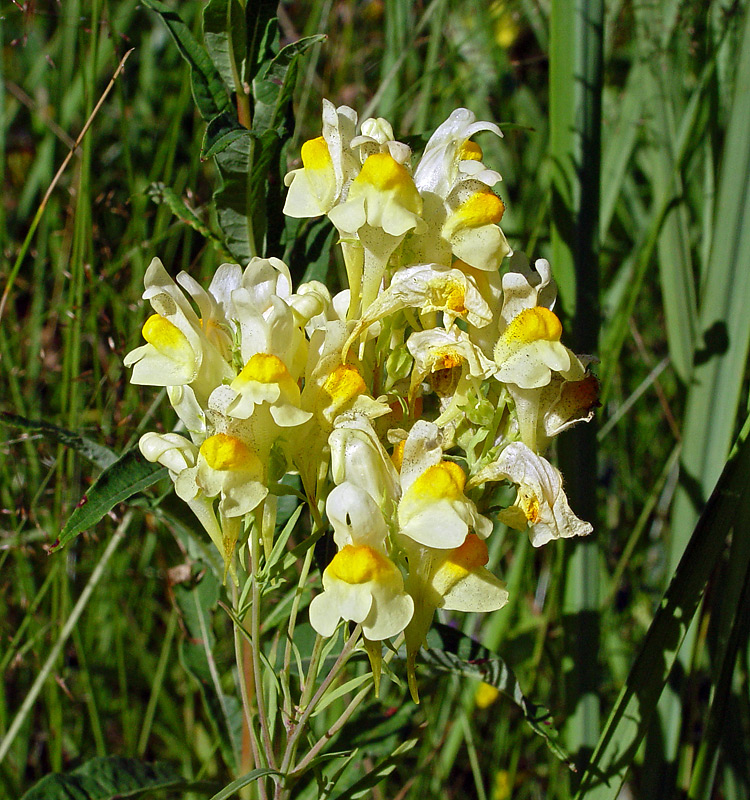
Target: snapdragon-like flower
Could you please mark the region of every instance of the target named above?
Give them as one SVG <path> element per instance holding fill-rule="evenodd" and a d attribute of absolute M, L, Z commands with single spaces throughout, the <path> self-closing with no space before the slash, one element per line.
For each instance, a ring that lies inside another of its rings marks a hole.
<path fill-rule="evenodd" d="M 205 298 L 204 309 L 215 315 L 204 320 L 198 317 L 186 297 L 167 273 L 159 259 L 154 258 L 146 272 L 143 298 L 149 300 L 155 312 L 144 324 L 142 333 L 147 343 L 126 354 L 124 365 L 133 367 L 131 381 L 136 384 L 159 386 L 189 386 L 202 404 L 211 390 L 224 379 L 232 375 L 231 366 L 227 361 L 229 321 L 224 317 L 222 303 L 206 294 L 201 299 Z M 192 289 L 196 284 L 182 272 L 178 279 Z M 221 275 L 215 283 L 221 284 Z"/>
<path fill-rule="evenodd" d="M 407 308 L 417 309 L 422 317 L 437 312 L 443 312 L 446 327 L 450 328 L 457 318 L 465 319 L 474 327 L 482 327 L 492 321 L 492 312 L 477 288 L 472 277 L 458 269 L 439 264 L 419 264 L 401 268 L 395 272 L 388 287 L 369 305 L 350 335 L 344 348 L 344 355 L 361 332 L 379 320 Z"/>
<path fill-rule="evenodd" d="M 358 166 L 351 150 L 351 141 L 355 133 L 357 114 L 350 108 L 344 105 L 336 109 L 330 101 L 323 99 L 322 136 L 303 143 L 301 155 L 303 167 L 286 174 L 285 183 L 289 188 L 283 211 L 290 217 L 313 217 L 327 213 L 339 199 L 357 172 Z"/>
<path fill-rule="evenodd" d="M 310 622 L 314 629 L 323 636 L 332 635 L 340 619 L 361 623 L 364 636 L 371 641 L 379 641 L 394 636 L 403 631 L 411 618 L 414 606 L 412 598 L 404 591 L 404 582 L 400 571 L 388 555 L 385 544 L 387 528 L 379 507 L 367 492 L 353 484 L 343 483 L 332 490 L 326 502 L 326 511 L 334 530 L 334 539 L 339 549 L 323 573 L 323 593 L 316 596 L 310 605 Z"/>
<path fill-rule="evenodd" d="M 470 485 L 475 486 L 488 481 L 508 480 L 517 485 L 517 498 L 513 505 L 498 514 L 498 519 L 509 526 L 521 530 L 528 528 L 531 542 L 536 548 L 554 539 L 590 534 L 593 529 L 590 524 L 579 519 L 572 511 L 563 490 L 561 472 L 521 442 L 514 442 L 506 446 L 496 460 L 482 469 L 471 480 Z"/>
<path fill-rule="evenodd" d="M 444 460 L 437 425 L 420 419 L 413 426 L 404 444 L 400 474 L 400 481 L 402 493 L 397 512 L 399 534 L 420 544 L 437 549 L 452 549 L 462 545 L 471 529 L 484 539 L 492 532 L 492 522 L 478 513 L 475 505 L 464 493 L 466 474 L 456 462 Z"/>
<path fill-rule="evenodd" d="M 407 590 L 414 600 L 414 614 L 405 631 L 407 650 L 407 669 L 409 686 L 413 699 L 418 703 L 418 694 L 415 671 L 416 655 L 426 641 L 426 636 L 437 608 L 465 612 L 488 612 L 500 609 L 507 603 L 508 593 L 503 582 L 486 568 L 489 557 L 487 546 L 479 536 L 471 532 L 458 547 L 448 550 L 431 548 L 411 542 L 405 544 L 409 568 Z"/>

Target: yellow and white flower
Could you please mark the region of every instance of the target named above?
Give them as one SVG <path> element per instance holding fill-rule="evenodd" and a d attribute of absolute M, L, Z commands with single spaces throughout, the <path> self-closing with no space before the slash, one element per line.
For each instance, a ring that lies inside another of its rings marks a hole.
<path fill-rule="evenodd" d="M 482 131 L 489 131 L 502 138 L 501 130 L 494 123 L 481 121 L 477 122 L 474 113 L 464 107 L 453 111 L 447 120 L 438 127 L 428 141 L 415 172 L 415 181 L 420 193 L 432 192 L 445 199 L 459 180 L 465 177 L 473 177 L 492 187 L 500 178 L 499 174 L 491 170 L 487 170 L 481 162 L 483 156 L 480 146 L 470 140 L 472 136 Z"/>
<path fill-rule="evenodd" d="M 402 495 L 398 505 L 397 516 L 399 533 L 424 546 L 440 549 L 453 549 L 463 544 L 470 529 L 485 539 L 492 531 L 492 522 L 478 513 L 475 505 L 464 493 L 466 478 L 464 471 L 457 463 L 443 459 L 439 433 L 436 425 L 419 419 L 413 426 L 404 444 L 400 474 Z"/>
<path fill-rule="evenodd" d="M 221 316 L 221 304 L 207 302 L 206 306 L 220 315 L 203 321 L 199 318 L 185 296 L 168 274 L 159 259 L 154 258 L 146 272 L 143 298 L 149 300 L 155 312 L 145 323 L 142 331 L 147 343 L 126 354 L 124 365 L 133 367 L 131 383 L 158 386 L 190 386 L 199 404 L 203 405 L 213 388 L 232 375 L 231 366 L 225 358 L 229 340 L 226 332 L 229 328 L 228 320 Z"/>
<path fill-rule="evenodd" d="M 417 309 L 421 317 L 438 312 L 443 312 L 446 327 L 450 328 L 458 317 L 479 328 L 492 321 L 492 312 L 477 288 L 473 278 L 460 270 L 439 264 L 418 264 L 398 269 L 393 275 L 389 285 L 366 310 L 352 332 L 344 348 L 344 355 L 361 332 L 377 321 L 398 311 L 409 308 Z"/>
<path fill-rule="evenodd" d="M 443 550 L 427 547 L 410 542 L 405 545 L 409 571 L 405 587 L 414 600 L 414 614 L 405 631 L 407 651 L 407 669 L 409 685 L 414 700 L 418 701 L 415 667 L 416 654 L 424 644 L 436 610 L 440 608 L 464 612 L 488 612 L 500 609 L 507 603 L 508 595 L 505 584 L 485 567 L 489 559 L 487 544 L 475 534 L 469 533 L 461 545 L 453 549 Z"/>
<path fill-rule="evenodd" d="M 357 120 L 356 112 L 346 106 L 335 108 L 330 101 L 323 99 L 322 135 L 303 144 L 301 154 L 303 166 L 286 174 L 284 181 L 289 188 L 283 211 L 287 215 L 293 217 L 312 217 L 326 214 L 339 200 L 358 170 L 358 164 L 351 150 L 351 141 L 354 136 Z"/>
<path fill-rule="evenodd" d="M 499 513 L 498 520 L 520 531 L 529 526 L 529 534 L 532 545 L 538 547 L 554 539 L 585 535 L 593 530 L 591 524 L 580 520 L 571 509 L 564 491 L 561 472 L 521 442 L 513 442 L 505 447 L 496 460 L 479 471 L 470 481 L 470 487 L 489 481 L 507 480 L 517 485 L 517 496 L 514 504 Z"/>
<path fill-rule="evenodd" d="M 406 343 L 409 352 L 414 358 L 409 391 L 409 396 L 412 401 L 423 381 L 429 380 L 432 389 L 441 399 L 441 415 L 437 424 L 446 424 L 458 414 L 460 407 L 466 403 L 470 393 L 479 390 L 480 384 L 495 372 L 495 365 L 484 356 L 479 348 L 474 345 L 466 332 L 454 327 L 449 330 L 438 328 L 412 333 Z"/>
<path fill-rule="evenodd" d="M 390 258 L 407 233 L 424 227 L 421 217 L 422 200 L 407 169 L 387 152 L 378 152 L 369 156 L 349 188 L 346 200 L 330 210 L 329 217 L 344 238 L 356 238 L 361 245 L 363 256 L 363 264 L 356 263 L 351 270 L 347 257 L 347 269 L 353 301 L 361 300 L 363 310 L 376 298 Z"/>
<path fill-rule="evenodd" d="M 333 489 L 326 503 L 327 514 L 334 530 L 334 539 L 339 549 L 322 576 L 324 592 L 313 599 L 309 610 L 311 626 L 320 634 L 327 637 L 332 635 L 340 619 L 361 623 L 364 636 L 371 641 L 379 641 L 396 635 L 405 629 L 413 613 L 413 599 L 405 592 L 403 578 L 397 565 L 389 558 L 386 548 L 387 528 L 379 507 L 367 492 L 353 484 L 345 483 Z"/>
<path fill-rule="evenodd" d="M 336 484 L 350 483 L 366 491 L 379 507 L 389 515 L 400 494 L 398 473 L 380 441 L 369 419 L 363 413 L 348 413 L 339 415 L 335 422 L 335 426 L 328 439 L 331 453 L 331 468 L 333 479 Z"/>

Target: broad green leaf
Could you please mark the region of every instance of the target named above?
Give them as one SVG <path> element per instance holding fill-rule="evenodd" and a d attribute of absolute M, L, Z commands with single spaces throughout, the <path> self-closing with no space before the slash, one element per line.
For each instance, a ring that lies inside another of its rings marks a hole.
<path fill-rule="evenodd" d="M 321 34 L 303 38 L 284 47 L 271 61 L 264 64 L 253 84 L 253 92 L 255 100 L 255 109 L 253 123 L 253 131 L 263 131 L 277 127 L 284 122 L 287 106 L 291 101 L 296 78 L 296 66 L 298 57 L 313 45 L 324 41 L 326 37 Z"/>
<path fill-rule="evenodd" d="M 737 509 L 747 498 L 750 486 L 750 416 L 739 438 L 737 447 L 702 514 L 650 627 L 589 764 L 581 779 L 576 800 L 615 800 L 648 726 L 701 598 L 707 581 L 724 550 L 728 532 L 738 522 Z M 734 529 L 741 531 L 741 525 Z"/>
<path fill-rule="evenodd" d="M 137 445 L 128 451 L 101 473 L 95 482 L 82 498 L 69 518 L 51 549 L 54 551 L 64 546 L 79 534 L 95 525 L 117 504 L 152 485 L 168 473 L 165 467 L 148 461 L 142 456 Z"/>
<path fill-rule="evenodd" d="M 265 202 L 267 179 L 270 165 L 278 158 L 281 142 L 281 131 L 267 130 L 260 134 L 243 129 L 215 157 L 222 181 L 221 187 L 214 194 L 219 222 L 228 248 L 236 260 L 243 265 L 262 250 L 267 221 Z"/>
<path fill-rule="evenodd" d="M 47 438 L 63 445 L 71 448 L 98 467 L 105 469 L 117 461 L 118 455 L 109 448 L 100 444 L 89 438 L 41 420 L 32 420 L 6 412 L 0 412 L 0 422 L 31 432 L 38 432 Z"/>
<path fill-rule="evenodd" d="M 214 193 L 218 221 L 228 250 L 239 264 L 244 266 L 258 253 L 257 240 L 252 224 L 250 188 L 248 178 L 253 162 L 254 139 L 250 131 L 244 130 L 234 137 L 214 158 L 221 177 L 221 186 Z"/>
<path fill-rule="evenodd" d="M 283 238 L 285 245 L 285 263 L 304 265 L 304 274 L 295 276 L 302 282 L 318 280 L 326 284 L 333 294 L 336 288 L 331 268 L 333 262 L 331 251 L 338 237 L 338 232 L 327 217 L 309 220 L 286 217 Z"/>
<path fill-rule="evenodd" d="M 242 92 L 241 68 L 245 55 L 246 40 L 245 19 L 245 12 L 239 0 L 209 0 L 203 10 L 203 30 L 206 47 L 214 64 L 230 91 Z"/>
<path fill-rule="evenodd" d="M 497 688 L 518 706 L 527 722 L 535 732 L 544 738 L 552 751 L 560 759 L 569 764 L 569 758 L 557 741 L 557 734 L 551 724 L 551 714 L 547 709 L 530 701 L 523 693 L 514 674 L 501 657 L 481 645 L 470 637 L 455 629 L 443 624 L 438 623 L 433 625 L 427 637 L 429 648 L 422 651 L 421 656 L 423 662 L 434 670 L 443 671 L 479 679 Z"/>
<path fill-rule="evenodd" d="M 139 796 L 162 789 L 176 789 L 186 787 L 187 783 L 175 766 L 160 762 L 149 764 L 136 759 L 116 757 L 94 758 L 69 773 L 48 775 L 22 796 L 21 800 L 115 800 Z"/>
<path fill-rule="evenodd" d="M 219 72 L 213 63 L 206 49 L 197 41 L 188 27 L 174 10 L 157 0 L 143 0 L 145 5 L 159 14 L 166 25 L 184 59 L 189 63 L 191 74 L 191 84 L 194 100 L 204 120 L 209 121 L 222 112 L 233 112 L 232 107 L 226 87 Z"/>
<path fill-rule="evenodd" d="M 231 143 L 247 134 L 247 129 L 240 125 L 234 114 L 224 112 L 211 120 L 207 125 L 201 149 L 201 160 L 206 160 L 223 152 Z"/>
<path fill-rule="evenodd" d="M 267 57 L 271 41 L 275 40 L 279 31 L 275 17 L 278 4 L 275 0 L 257 0 L 249 2 L 245 5 L 246 54 L 243 75 L 243 80 L 250 85 Z"/>

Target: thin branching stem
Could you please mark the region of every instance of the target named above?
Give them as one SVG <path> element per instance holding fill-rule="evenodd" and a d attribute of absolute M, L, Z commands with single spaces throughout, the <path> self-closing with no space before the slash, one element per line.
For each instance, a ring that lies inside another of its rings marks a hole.
<path fill-rule="evenodd" d="M 358 624 L 342 648 L 340 653 L 328 674 L 309 703 L 305 706 L 289 736 L 284 754 L 279 770 L 284 777 L 288 775 L 298 746 L 307 724 L 312 714 L 323 696 L 344 667 L 360 638 L 362 626 Z M 280 782 L 277 786 L 274 800 L 281 800 L 289 794 L 285 791 L 284 783 Z M 311 672 L 303 693 L 303 698 L 308 691 L 314 677 Z M 319 636 L 316 640 L 316 648 L 321 638 Z"/>

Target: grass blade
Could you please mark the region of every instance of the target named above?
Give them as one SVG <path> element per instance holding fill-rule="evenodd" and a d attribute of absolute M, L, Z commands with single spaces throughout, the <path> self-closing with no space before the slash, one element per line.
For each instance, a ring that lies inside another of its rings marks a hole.
<path fill-rule="evenodd" d="M 735 522 L 738 503 L 745 502 L 750 491 L 750 416 L 739 438 L 736 452 L 727 464 L 690 540 L 672 581 L 664 596 L 629 675 L 606 725 L 590 763 L 581 780 L 576 800 L 615 800 L 644 735 L 702 595 L 703 589 L 725 547 L 726 537 Z"/>

